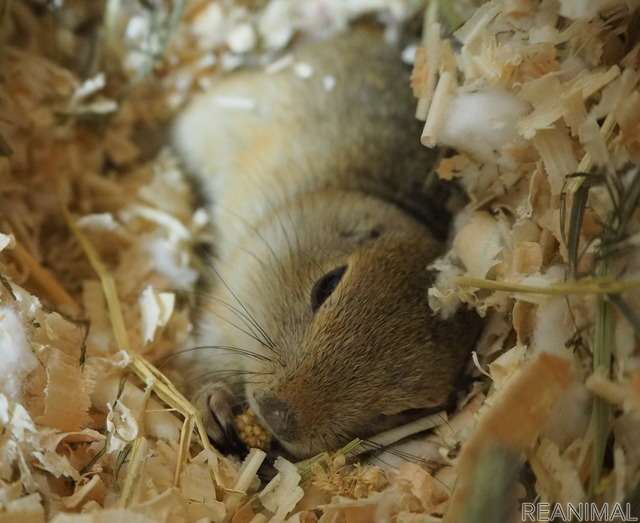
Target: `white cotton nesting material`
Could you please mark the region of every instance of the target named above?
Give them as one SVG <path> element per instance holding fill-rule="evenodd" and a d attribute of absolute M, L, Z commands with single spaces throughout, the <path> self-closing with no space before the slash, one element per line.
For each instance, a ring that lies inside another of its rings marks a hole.
<path fill-rule="evenodd" d="M 27 339 L 23 321 L 14 310 L 9 307 L 0 307 L 0 358 L 2 362 L 0 366 L 0 389 L 9 399 L 18 400 L 20 396 L 22 380 L 36 367 L 38 362 L 32 351 Z"/>
<path fill-rule="evenodd" d="M 516 128 L 517 122 L 529 112 L 529 107 L 526 102 L 499 88 L 491 88 L 470 93 L 460 93 L 450 102 L 445 119 L 437 138 L 439 144 L 452 147 L 461 152 L 465 152 L 480 162 L 497 162 L 498 154 L 505 145 L 522 143 L 522 139 L 519 135 Z"/>
<path fill-rule="evenodd" d="M 157 237 L 149 237 L 145 239 L 145 249 L 152 259 L 156 270 L 169 281 L 171 285 L 177 288 L 191 288 L 198 278 L 198 273 L 189 264 L 189 260 L 186 252 L 176 252 L 176 246 L 174 242 L 165 238 Z"/>
<path fill-rule="evenodd" d="M 565 17 L 573 20 L 584 19 L 591 19 L 596 17 L 600 11 L 617 4 L 623 3 L 618 0 L 560 0 L 560 14 Z"/>

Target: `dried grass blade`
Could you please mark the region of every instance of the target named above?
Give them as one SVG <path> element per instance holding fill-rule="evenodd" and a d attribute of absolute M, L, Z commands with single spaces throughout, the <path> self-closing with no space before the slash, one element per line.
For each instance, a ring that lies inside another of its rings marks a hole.
<path fill-rule="evenodd" d="M 117 492 L 120 492 L 118 481 L 119 475 L 122 467 L 125 463 L 133 447 L 133 444 L 129 443 L 119 452 L 116 461 L 114 468 L 114 476 L 113 480 L 114 488 Z"/>
<path fill-rule="evenodd" d="M 389 430 L 376 435 L 368 439 L 359 447 L 355 447 L 349 452 L 355 456 L 372 450 L 371 447 L 378 448 L 385 448 L 408 437 L 445 424 L 449 421 L 445 411 L 441 411 Z"/>
<path fill-rule="evenodd" d="M 83 475 L 90 471 L 92 467 L 105 453 L 108 447 L 109 443 L 110 434 L 107 434 L 103 447 L 99 450 L 96 453 L 82 468 L 80 471 L 80 474 Z"/>
<path fill-rule="evenodd" d="M 181 430 L 179 446 L 179 456 L 188 456 L 190 446 L 194 427 L 194 418 L 191 416 L 187 416 Z M 174 475 L 174 486 L 178 486 L 180 475 L 182 471 L 185 460 L 181 459 L 178 459 L 176 469 Z"/>
<path fill-rule="evenodd" d="M 119 502 L 120 506 L 125 507 L 130 503 L 135 485 L 139 483 L 137 480 L 143 467 L 145 461 L 147 457 L 147 444 L 146 439 L 142 437 L 137 437 L 131 447 L 129 465 L 127 473 Z"/>
<path fill-rule="evenodd" d="M 552 295 L 587 294 L 615 294 L 635 288 L 640 287 L 640 280 L 618 280 L 611 278 L 586 278 L 578 280 L 559 282 L 555 282 L 547 287 L 534 286 L 502 282 L 480 278 L 464 277 L 457 277 L 452 280 L 456 285 L 495 291 L 502 291 L 514 293 Z"/>
<path fill-rule="evenodd" d="M 118 348 L 128 354 L 132 361 L 131 365 L 135 373 L 146 383 L 151 386 L 160 399 L 176 410 L 187 419 L 192 418 L 199 434 L 201 443 L 204 449 L 213 451 L 199 413 L 173 385 L 167 378 L 143 357 L 130 348 L 114 279 L 108 272 L 95 249 L 76 225 L 66 206 L 62 206 L 62 213 L 70 229 L 82 247 L 92 266 L 100 278 L 108 308 L 112 328 Z M 184 447 L 180 446 L 181 451 L 178 457 L 176 474 L 178 475 L 187 456 L 183 454 Z"/>
<path fill-rule="evenodd" d="M 6 277 L 1 274 L 0 275 L 0 284 L 7 290 L 9 294 L 15 302 L 17 298 L 9 282 Z"/>
<path fill-rule="evenodd" d="M 72 217 L 67 208 L 63 205 L 61 208 L 65 219 L 74 236 L 80 244 L 92 267 L 96 272 L 101 282 L 108 308 L 110 320 L 116 344 L 120 350 L 130 353 L 130 348 L 122 312 L 115 283 L 96 251 L 85 236 L 76 225 Z"/>
<path fill-rule="evenodd" d="M 614 251 L 609 247 L 617 244 L 626 237 L 628 225 L 640 202 L 640 167 L 636 167 L 630 184 L 626 187 L 621 176 L 608 175 L 605 179 L 613 207 L 601 235 L 600 261 L 597 270 L 598 277 L 607 279 L 612 277 L 614 272 Z M 599 370 L 609 377 L 612 363 L 612 346 L 614 342 L 613 308 L 615 304 L 638 334 L 638 319 L 620 296 L 610 296 L 598 295 L 597 300 L 597 311 L 593 344 L 593 369 L 595 373 Z M 593 457 L 588 491 L 589 499 L 595 499 L 602 474 L 607 443 L 611 431 L 612 413 L 611 405 L 603 398 L 594 396 L 591 421 L 593 430 Z"/>
<path fill-rule="evenodd" d="M 295 464 L 301 477 L 301 484 L 312 478 L 315 465 L 319 464 L 323 466 L 327 465 L 330 454 L 325 452 Z M 334 455 L 346 455 L 353 452 L 364 443 L 362 439 L 354 439 L 336 452 Z"/>
<path fill-rule="evenodd" d="M 81 308 L 78 304 L 57 281 L 48 270 L 43 267 L 21 244 L 16 241 L 14 249 L 10 251 L 18 261 L 29 268 L 29 276 L 32 281 L 53 304 L 58 307 L 67 308 L 69 313 L 76 317 L 81 314 Z"/>
<path fill-rule="evenodd" d="M 580 235 L 590 189 L 593 184 L 593 178 L 586 175 L 580 175 L 586 181 L 578 188 L 573 196 L 573 200 L 570 213 L 568 231 L 566 235 L 566 243 L 569 257 L 570 273 L 573 279 L 577 277 L 577 269 L 579 261 L 579 249 Z M 564 218 L 561 213 L 561 230 L 564 230 Z"/>

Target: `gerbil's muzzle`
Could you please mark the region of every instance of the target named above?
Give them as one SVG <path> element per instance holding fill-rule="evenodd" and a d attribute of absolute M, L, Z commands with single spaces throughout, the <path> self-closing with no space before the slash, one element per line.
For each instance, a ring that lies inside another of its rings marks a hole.
<path fill-rule="evenodd" d="M 286 442 L 294 442 L 300 438 L 299 422 L 292 408 L 284 402 L 273 396 L 265 394 L 256 397 L 259 414 L 267 424 L 278 440 Z"/>

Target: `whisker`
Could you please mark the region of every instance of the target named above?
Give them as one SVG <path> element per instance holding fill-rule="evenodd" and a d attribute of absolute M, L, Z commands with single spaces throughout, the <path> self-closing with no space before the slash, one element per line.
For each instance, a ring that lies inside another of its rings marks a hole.
<path fill-rule="evenodd" d="M 232 346 L 220 345 L 202 345 L 204 346 L 199 346 L 181 350 L 158 359 L 154 363 L 159 370 L 170 360 L 185 353 L 194 351 L 211 349 L 224 350 L 237 354 L 262 361 L 270 362 L 271 360 L 266 356 L 244 349 Z M 224 356 L 224 354 L 215 354 L 211 356 L 207 356 L 207 358 L 211 357 Z"/>
<path fill-rule="evenodd" d="M 274 343 L 257 321 L 249 312 L 245 312 L 224 300 L 210 293 L 194 289 L 188 289 L 169 287 L 153 287 L 153 289 L 163 292 L 169 291 L 177 293 L 191 294 L 199 298 L 204 298 L 217 301 L 223 306 L 227 308 L 239 318 L 247 328 L 251 329 L 251 333 L 246 332 L 229 320 L 212 311 L 211 312 L 220 318 L 226 321 L 266 347 L 271 347 L 275 351 L 276 347 Z M 251 327 L 256 328 L 265 339 L 259 339 L 257 334 Z M 132 287 L 128 289 L 133 289 L 141 291 L 145 289 L 138 287 Z M 128 287 L 120 286 L 119 288 L 125 289 Z"/>
<path fill-rule="evenodd" d="M 388 468 L 393 468 L 391 464 L 383 459 L 376 455 L 370 457 L 367 461 L 371 464 L 379 467 L 379 465 L 375 464 L 375 461 L 381 463 Z"/>
<path fill-rule="evenodd" d="M 269 375 L 273 373 L 265 373 L 252 371 L 248 371 L 240 369 L 222 369 L 220 370 L 210 371 L 199 376 L 193 378 L 189 381 L 197 381 L 214 376 L 223 375 L 220 381 L 232 377 L 250 375 Z"/>
<path fill-rule="evenodd" d="M 212 263 L 209 263 L 209 266 L 212 270 L 217 276 L 220 280 L 224 286 L 248 316 L 252 317 L 251 313 L 248 310 L 245 306 L 237 296 L 231 289 L 221 276 L 219 272 Z M 277 349 L 272 341 L 266 341 L 250 335 L 252 337 L 266 348 L 273 352 L 275 355 L 279 356 Z M 266 336 L 266 340 L 270 340 L 265 331 L 259 325 L 255 325 L 264 336 Z"/>
<path fill-rule="evenodd" d="M 273 352 L 277 356 L 279 356 L 274 347 L 273 347 L 264 340 L 259 337 L 255 332 L 246 330 L 241 327 L 227 318 L 216 312 L 210 309 L 209 308 L 209 312 L 217 317 L 222 320 L 228 323 L 249 337 L 253 339 L 261 345 L 266 348 Z"/>
<path fill-rule="evenodd" d="M 226 307 L 237 315 L 249 329 L 252 325 L 264 338 L 264 344 L 269 346 L 275 349 L 276 348 L 275 344 L 256 320 L 255 317 L 248 312 L 244 312 L 226 301 L 209 293 L 203 293 L 203 296 L 217 301 L 222 305 Z M 258 335 L 252 330 L 251 332 L 256 336 Z"/>
<path fill-rule="evenodd" d="M 419 462 L 429 465 L 441 467 L 444 466 L 450 466 L 449 464 L 438 461 L 427 459 L 401 450 L 393 447 L 392 445 L 383 445 L 368 439 L 363 439 L 362 447 L 368 451 L 372 452 L 375 451 L 384 451 L 389 453 L 406 461 Z"/>
<path fill-rule="evenodd" d="M 250 230 L 254 232 L 267 248 L 272 256 L 274 261 L 274 268 L 275 266 L 284 278 L 286 275 L 284 265 L 279 263 L 280 258 L 276 253 L 272 246 L 271 242 L 267 241 L 257 228 L 237 213 L 227 207 L 220 207 L 224 210 L 228 212 L 244 223 Z M 252 181 L 270 207 L 274 209 L 281 207 L 282 203 L 275 198 L 270 197 L 273 195 L 268 194 L 264 185 L 254 178 Z M 277 212 L 276 215 L 280 221 L 281 228 L 284 227 Z M 278 195 L 274 188 L 273 192 L 274 197 Z M 253 178 L 253 176 L 249 173 L 244 173 L 248 175 Z M 288 253 L 291 255 L 291 248 Z"/>
<path fill-rule="evenodd" d="M 251 330 L 252 337 L 262 345 L 272 350 L 272 352 L 276 352 L 276 345 L 260 325 L 253 315 L 241 304 L 243 311 L 228 302 L 210 293 L 200 293 L 201 297 L 217 301 L 219 303 L 227 308 L 243 321 L 244 325 Z M 234 298 L 239 302 L 238 298 L 234 294 Z M 215 313 L 220 319 L 225 319 Z M 252 327 L 258 330 L 258 334 L 252 328 Z M 259 333 L 263 338 L 258 338 Z M 218 272 L 218 276 L 222 279 Z"/>

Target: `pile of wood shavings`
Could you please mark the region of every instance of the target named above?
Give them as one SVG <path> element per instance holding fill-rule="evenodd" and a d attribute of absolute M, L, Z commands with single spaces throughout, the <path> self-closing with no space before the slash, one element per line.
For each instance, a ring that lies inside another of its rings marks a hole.
<path fill-rule="evenodd" d="M 507 463 L 525 455 L 530 476 L 513 495 L 520 500 L 553 503 L 626 503 L 637 495 L 640 482 L 640 457 L 636 440 L 640 432 L 640 353 L 638 349 L 640 294 L 634 291 L 640 275 L 638 191 L 640 155 L 640 50 L 638 2 L 536 1 L 498 0 L 486 3 L 448 39 L 436 16 L 430 16 L 425 32 L 425 47 L 417 52 L 413 90 L 419 100 L 417 115 L 426 122 L 421 139 L 425 145 L 452 147 L 456 153 L 440 162 L 439 177 L 458 180 L 472 201 L 457 218 L 451 252 L 433 265 L 441 273 L 429 296 L 432 307 L 446 315 L 464 301 L 487 317 L 487 327 L 475 358 L 478 376 L 489 378 L 487 401 L 476 402 L 475 413 L 454 437 L 463 447 L 455 462 L 457 474 L 441 479 L 454 489 L 445 521 L 467 521 L 482 508 L 472 501 L 488 489 L 480 479 L 483 459 L 497 448 Z M 620 293 L 609 299 L 604 293 Z"/>
<path fill-rule="evenodd" d="M 160 149 L 169 118 L 194 90 L 206 88 L 220 69 L 234 69 L 249 60 L 268 63 L 297 34 L 328 35 L 345 27 L 351 19 L 376 10 L 393 31 L 399 21 L 415 12 L 414 2 L 394 2 L 391 9 L 381 8 L 379 1 L 347 3 L 324 1 L 219 2 L 192 1 L 124 3 L 68 0 L 63 3 L 33 1 L 5 2 L 0 12 L 0 337 L 0 521 L 89 521 L 111 519 L 126 521 L 260 521 L 284 519 L 307 493 L 291 521 L 317 521 L 317 506 L 331 501 L 320 520 L 330 521 L 369 512 L 376 505 L 350 506 L 350 498 L 314 495 L 308 482 L 303 491 L 298 469 L 284 459 L 276 462 L 277 477 L 260 491 L 256 473 L 265 456 L 254 449 L 241 465 L 220 455 L 198 431 L 193 409 L 150 361 L 178 383 L 168 358 L 189 345 L 190 321 L 188 308 L 197 277 L 191 254 L 191 244 L 207 235 L 207 216 L 192 206 L 190 190 L 170 150 Z M 361 490 L 351 475 L 352 496 L 374 496 L 371 479 L 378 469 L 362 467 L 360 474 L 369 487 Z M 343 495 L 338 473 L 332 481 Z"/>

